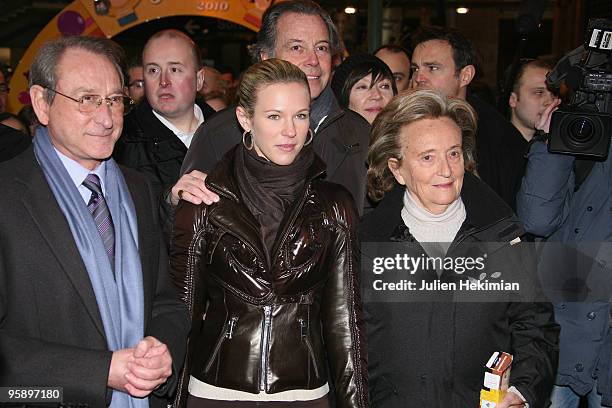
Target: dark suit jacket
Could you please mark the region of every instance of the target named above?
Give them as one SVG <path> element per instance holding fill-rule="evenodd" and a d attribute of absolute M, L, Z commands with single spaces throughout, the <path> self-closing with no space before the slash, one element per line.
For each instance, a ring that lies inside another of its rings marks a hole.
<path fill-rule="evenodd" d="M 106 386 L 112 353 L 108 350 L 102 322 L 90 280 L 66 220 L 51 191 L 33 152 L 32 147 L 13 160 L 0 164 L 0 183 L 2 190 L 0 197 L 0 386 L 63 386 L 65 403 L 85 403 L 92 407 L 105 407 L 111 394 Z M 142 176 L 129 169 L 122 169 L 136 208 L 138 225 L 140 259 L 142 264 L 144 286 L 145 336 L 151 335 L 168 345 L 174 364 L 174 373 L 167 383 L 155 392 L 161 396 L 174 391 L 177 374 L 183 362 L 188 324 L 186 310 L 168 281 L 167 258 L 158 227 L 157 208 L 149 185 Z M 153 396 L 150 407 L 165 406 L 162 399 Z"/>

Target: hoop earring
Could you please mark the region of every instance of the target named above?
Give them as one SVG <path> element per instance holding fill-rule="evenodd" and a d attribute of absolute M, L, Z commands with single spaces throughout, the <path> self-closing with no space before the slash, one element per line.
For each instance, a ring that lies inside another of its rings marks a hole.
<path fill-rule="evenodd" d="M 242 142 L 244 146 L 247 150 L 251 150 L 253 147 L 253 138 L 251 133 L 247 130 L 246 129 L 243 133 L 242 138 Z M 247 145 L 246 139 L 248 134 L 249 136 L 250 134 L 250 143 Z"/>
<path fill-rule="evenodd" d="M 310 128 L 308 129 L 310 137 L 304 144 L 303 147 L 307 146 L 312 143 L 314 137 L 313 134 L 312 130 Z"/>

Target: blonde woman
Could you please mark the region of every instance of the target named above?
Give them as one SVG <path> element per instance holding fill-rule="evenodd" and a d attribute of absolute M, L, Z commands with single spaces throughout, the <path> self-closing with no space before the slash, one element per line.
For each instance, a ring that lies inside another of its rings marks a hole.
<path fill-rule="evenodd" d="M 193 323 L 185 382 L 189 393 L 187 406 L 191 408 L 224 407 L 330 407 L 328 396 L 330 385 L 334 384 L 337 407 L 367 407 L 366 359 L 356 273 L 358 264 L 355 232 L 356 214 L 351 195 L 344 188 L 321 179 L 325 166 L 311 149 L 312 133 L 309 129 L 310 92 L 306 76 L 299 68 L 285 61 L 270 59 L 253 65 L 245 72 L 238 91 L 239 103 L 235 113 L 244 131 L 242 143 L 232 149 L 206 179 L 207 187 L 221 196 L 218 203 L 195 206 L 181 200 L 176 212 L 171 264 L 173 277 L 190 309 Z"/>

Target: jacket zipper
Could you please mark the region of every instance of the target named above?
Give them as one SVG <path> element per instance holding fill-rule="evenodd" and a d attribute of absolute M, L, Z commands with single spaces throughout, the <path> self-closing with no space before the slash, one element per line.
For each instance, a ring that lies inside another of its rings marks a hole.
<path fill-rule="evenodd" d="M 228 339 L 232 339 L 234 327 L 237 321 L 238 321 L 238 317 L 235 316 L 230 319 L 227 331 L 225 337 Z"/>
<path fill-rule="evenodd" d="M 314 368 L 315 375 L 318 379 L 319 376 L 319 372 L 312 344 L 308 335 L 308 325 L 306 321 L 302 318 L 299 319 L 300 329 L 300 334 L 302 339 L 305 343 L 307 348 Z"/>
<path fill-rule="evenodd" d="M 264 317 L 262 335 L 261 359 L 260 376 L 260 390 L 264 391 L 266 390 L 268 362 L 268 351 L 270 334 L 271 326 L 271 321 L 272 307 L 268 305 L 263 306 L 264 313 Z"/>

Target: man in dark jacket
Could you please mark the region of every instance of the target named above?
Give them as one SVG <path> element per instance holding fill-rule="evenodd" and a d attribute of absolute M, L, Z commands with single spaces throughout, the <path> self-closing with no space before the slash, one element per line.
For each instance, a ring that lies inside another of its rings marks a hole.
<path fill-rule="evenodd" d="M 140 171 L 148 176 L 157 194 L 171 187 L 178 180 L 181 164 L 198 126 L 215 111 L 207 105 L 198 106 L 195 102 L 197 92 L 203 85 L 203 69 L 197 46 L 188 36 L 178 30 L 163 30 L 153 35 L 146 44 L 143 51 L 145 98 L 126 118 L 123 133 L 116 146 L 113 156 L 117 162 Z"/>
<path fill-rule="evenodd" d="M 472 43 L 460 33 L 451 30 L 435 27 L 429 27 L 418 32 L 414 39 L 414 50 L 411 62 L 413 72 L 411 80 L 412 86 L 421 89 L 433 89 L 443 92 L 446 96 L 464 99 L 476 110 L 478 117 L 478 127 L 476 137 L 476 158 L 478 175 L 510 206 L 515 209 L 515 199 L 523 172 L 524 142 L 514 127 L 499 112 L 476 96 L 467 94 L 468 87 L 476 75 L 478 63 L 477 51 Z"/>
<path fill-rule="evenodd" d="M 369 124 L 357 114 L 340 108 L 329 86 L 332 68 L 332 58 L 340 49 L 338 34 L 329 14 L 316 3 L 306 0 L 295 0 L 276 4 L 268 9 L 264 15 L 257 43 L 252 47 L 253 58 L 257 61 L 270 58 L 280 58 L 293 63 L 304 71 L 309 81 L 311 96 L 310 127 L 314 135 L 313 145 L 316 153 L 327 163 L 326 180 L 344 185 L 351 193 L 361 212 L 365 197 L 365 180 L 366 168 L 365 159 L 369 142 Z M 199 129 L 183 164 L 182 172 L 186 173 L 171 190 L 171 202 L 176 205 L 180 197 L 198 204 L 203 201 L 209 203 L 218 200 L 217 196 L 206 189 L 203 182 L 207 174 L 230 148 L 240 142 L 242 133 L 233 107 L 221 112 Z"/>

